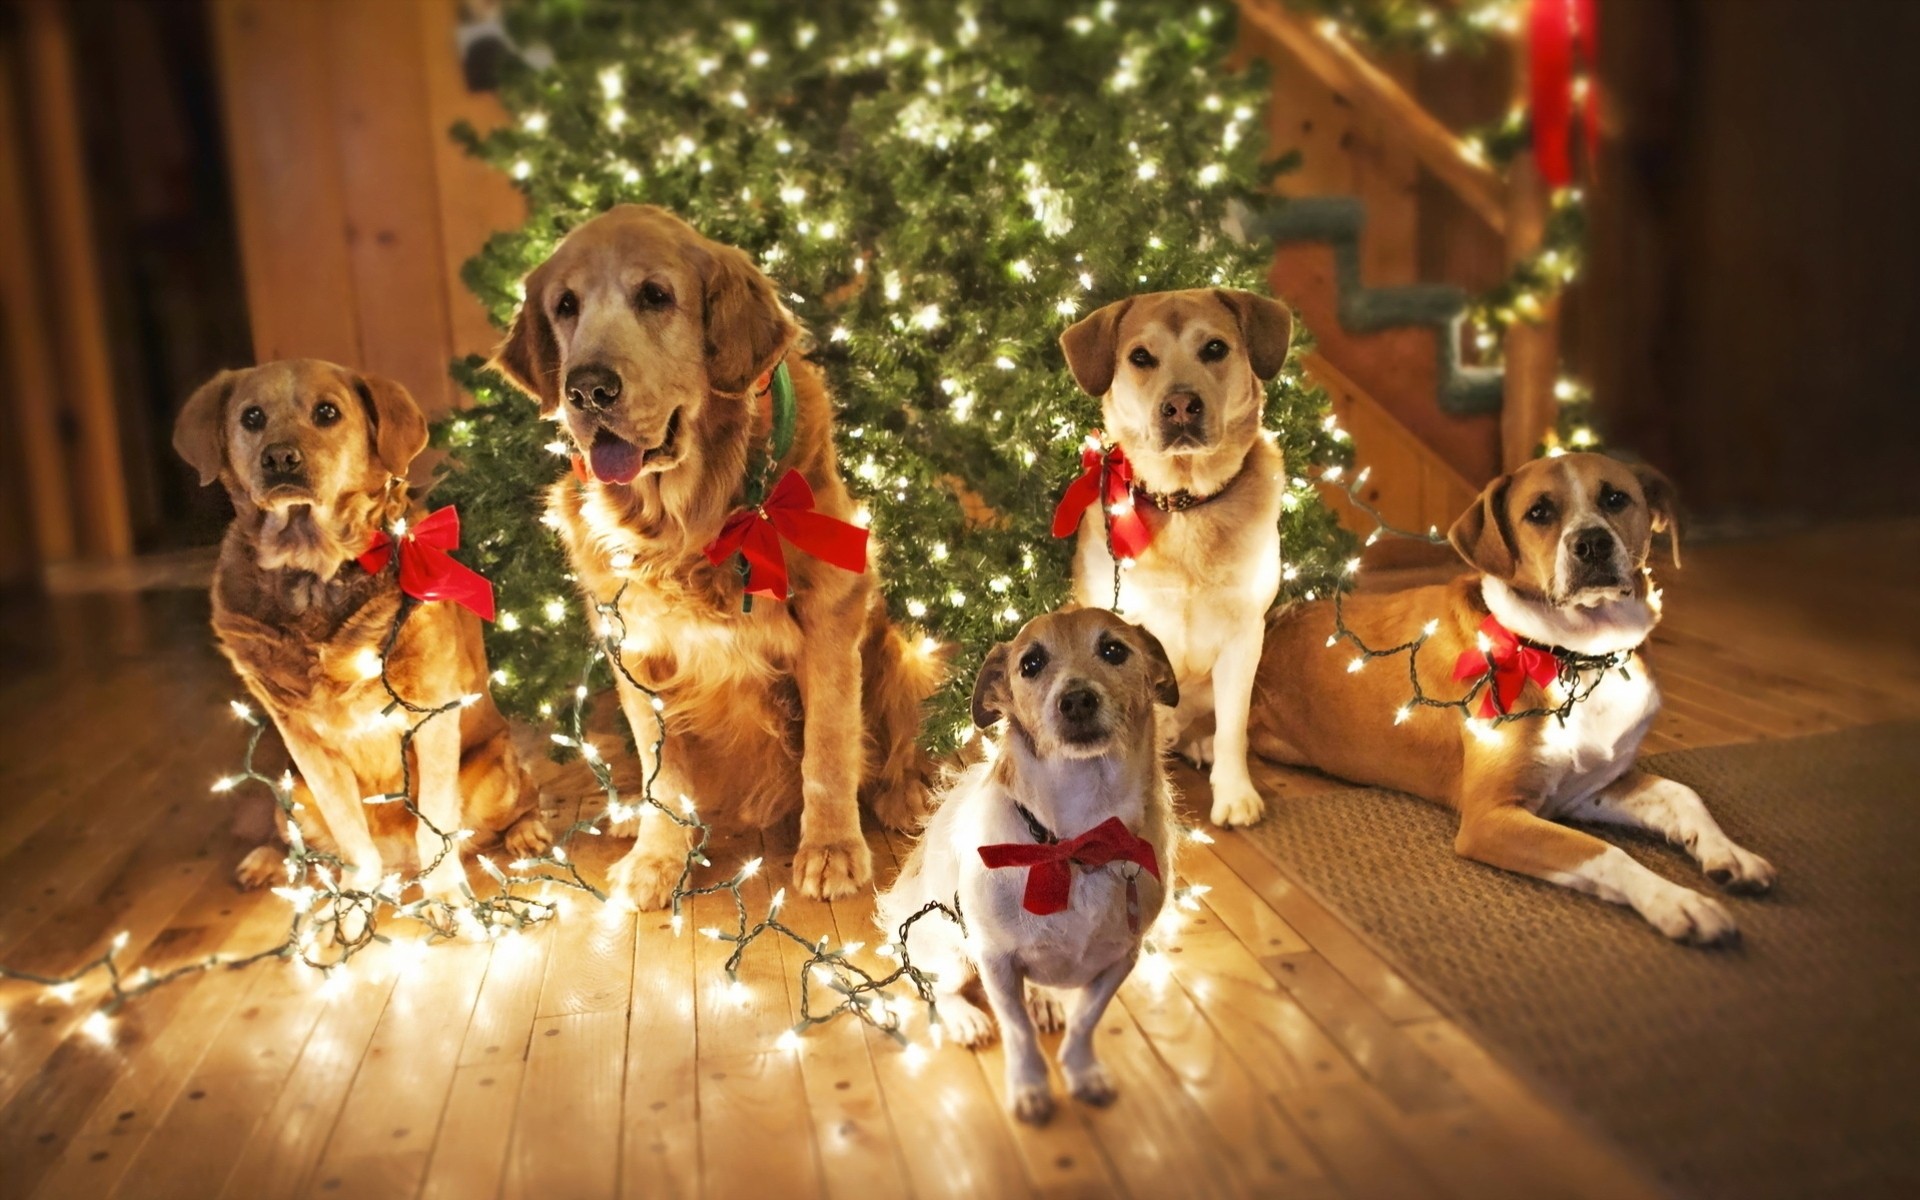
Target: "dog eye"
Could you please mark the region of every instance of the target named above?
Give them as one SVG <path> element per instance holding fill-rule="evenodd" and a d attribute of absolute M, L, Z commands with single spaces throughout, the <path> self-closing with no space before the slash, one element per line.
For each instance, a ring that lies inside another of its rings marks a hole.
<path fill-rule="evenodd" d="M 267 418 L 263 409 L 258 406 L 251 406 L 244 410 L 240 417 L 241 426 L 250 431 L 258 431 L 264 428 L 267 422 Z"/>
<path fill-rule="evenodd" d="M 563 292 L 555 303 L 555 315 L 562 318 L 571 318 L 577 316 L 579 308 L 577 296 L 569 290 Z"/>
<path fill-rule="evenodd" d="M 1128 356 L 1129 360 L 1134 366 L 1144 369 L 1148 369 L 1156 366 L 1156 360 L 1145 347 L 1136 347 Z"/>
<path fill-rule="evenodd" d="M 1610 485 L 1603 485 L 1600 501 L 1602 508 L 1610 512 L 1617 512 L 1622 510 L 1631 503 L 1631 496 L 1627 493 Z"/>
<path fill-rule="evenodd" d="M 1555 516 L 1555 507 L 1549 499 L 1542 497 L 1534 502 L 1524 515 L 1526 520 L 1530 523 L 1541 525 L 1548 524 Z"/>
<path fill-rule="evenodd" d="M 1038 674 L 1045 666 L 1047 662 L 1047 654 L 1043 648 L 1036 646 L 1030 648 L 1022 657 L 1019 664 L 1020 674 L 1025 678 L 1030 678 Z"/>
<path fill-rule="evenodd" d="M 1229 348 L 1224 340 L 1216 338 L 1208 341 L 1202 348 L 1200 354 L 1201 360 L 1207 362 L 1218 361 L 1227 355 Z"/>
<path fill-rule="evenodd" d="M 329 401 L 322 401 L 313 410 L 313 419 L 316 424 L 322 426 L 331 426 L 340 419 L 341 413 L 337 406 Z"/>
<path fill-rule="evenodd" d="M 1102 642 L 1099 648 L 1100 657 L 1108 664 L 1117 666 L 1126 662 L 1132 653 L 1130 649 L 1124 642 L 1110 639 Z"/>
<path fill-rule="evenodd" d="M 651 280 L 641 286 L 636 295 L 637 302 L 643 307 L 656 308 L 670 306 L 673 301 L 672 292 L 664 286 Z"/>

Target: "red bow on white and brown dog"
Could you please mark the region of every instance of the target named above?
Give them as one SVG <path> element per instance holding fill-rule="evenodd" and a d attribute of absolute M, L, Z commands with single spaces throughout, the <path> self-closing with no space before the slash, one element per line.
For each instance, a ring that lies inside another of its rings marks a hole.
<path fill-rule="evenodd" d="M 1494 481 L 1450 529 L 1450 542 L 1476 572 L 1446 584 L 1295 605 L 1276 611 L 1270 623 L 1256 691 L 1253 746 L 1264 757 L 1422 796 L 1459 811 L 1458 854 L 1630 906 L 1669 938 L 1710 945 L 1736 936 L 1736 922 L 1720 902 L 1666 880 L 1614 845 L 1558 822 L 1576 820 L 1655 832 L 1688 849 L 1711 879 L 1731 891 L 1766 891 L 1775 879 L 1773 866 L 1728 839 L 1691 787 L 1635 769 L 1636 754 L 1661 704 L 1643 649 L 1661 614 L 1647 563 L 1654 534 L 1668 533 L 1679 561 L 1672 485 L 1655 470 L 1583 452 L 1535 460 Z M 1344 643 L 1366 650 L 1417 644 L 1420 694 L 1443 703 L 1419 703 L 1404 669 L 1360 671 Z"/>

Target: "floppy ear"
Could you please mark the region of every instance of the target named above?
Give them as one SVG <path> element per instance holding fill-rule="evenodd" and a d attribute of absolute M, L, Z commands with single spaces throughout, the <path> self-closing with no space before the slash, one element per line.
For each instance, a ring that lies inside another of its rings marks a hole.
<path fill-rule="evenodd" d="M 1504 475 L 1488 483 L 1477 501 L 1456 520 L 1449 531 L 1448 538 L 1454 549 L 1471 565 L 1485 573 L 1502 579 L 1511 577 L 1516 565 L 1515 550 L 1503 512 L 1512 476 Z"/>
<path fill-rule="evenodd" d="M 1247 346 L 1250 363 L 1256 376 L 1263 381 L 1273 378 L 1284 365 L 1290 344 L 1293 318 L 1286 306 L 1276 300 L 1245 291 L 1215 288 L 1215 294 L 1228 309 L 1234 313 Z"/>
<path fill-rule="evenodd" d="M 541 416 L 552 416 L 560 403 L 559 350 L 556 338 L 542 302 L 541 269 L 536 269 L 524 282 L 525 299 L 515 317 L 507 338 L 496 351 L 490 365 L 521 390 L 537 400 Z"/>
<path fill-rule="evenodd" d="M 1156 702 L 1169 708 L 1178 707 L 1180 696 L 1177 681 L 1168 656 L 1161 642 L 1150 632 L 1142 626 L 1135 625 L 1134 629 L 1141 643 L 1143 652 L 1149 663 L 1149 678 L 1154 690 Z"/>
<path fill-rule="evenodd" d="M 357 375 L 352 378 L 352 386 L 364 404 L 373 428 L 375 455 L 389 473 L 395 476 L 404 476 L 413 460 L 426 446 L 428 439 L 427 423 L 418 405 L 402 385 L 385 377 L 374 375 Z"/>
<path fill-rule="evenodd" d="M 1010 646 L 1006 643 L 998 643 L 990 649 L 977 675 L 972 700 L 973 723 L 979 728 L 987 728 L 1000 720 L 1008 706 L 1006 661 L 1010 653 Z"/>
<path fill-rule="evenodd" d="M 1059 342 L 1069 369 L 1079 386 L 1090 395 L 1102 398 L 1112 386 L 1116 363 L 1118 324 L 1133 302 L 1130 297 L 1106 305 L 1072 325 L 1061 334 Z"/>
<path fill-rule="evenodd" d="M 1633 464 L 1632 468 L 1641 485 L 1651 515 L 1651 529 L 1654 534 L 1667 533 L 1673 565 L 1678 569 L 1681 565 L 1680 535 L 1677 516 L 1677 491 L 1669 479 L 1657 469 L 1645 464 Z"/>
<path fill-rule="evenodd" d="M 198 472 L 202 486 L 214 483 L 225 464 L 225 415 L 226 403 L 241 375 L 239 371 L 222 370 L 191 395 L 177 416 L 172 441 L 175 451 Z"/>
<path fill-rule="evenodd" d="M 721 393 L 745 393 L 762 372 L 772 367 L 796 336 L 797 329 L 776 295 L 771 283 L 741 250 L 709 241 L 705 248 L 709 259 L 704 278 L 705 338 L 710 388 Z"/>

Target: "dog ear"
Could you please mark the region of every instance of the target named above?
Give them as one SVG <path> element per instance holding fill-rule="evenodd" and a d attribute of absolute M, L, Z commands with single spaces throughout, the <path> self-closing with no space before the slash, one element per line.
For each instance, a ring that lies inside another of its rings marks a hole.
<path fill-rule="evenodd" d="M 225 465 L 225 411 L 227 402 L 242 373 L 223 369 L 191 395 L 177 416 L 172 439 L 176 452 L 198 472 L 202 487 L 211 484 L 218 478 Z"/>
<path fill-rule="evenodd" d="M 1154 691 L 1156 702 L 1164 706 L 1173 708 L 1178 706 L 1180 698 L 1177 680 L 1169 658 L 1161 642 L 1143 626 L 1135 625 L 1134 629 L 1149 667 L 1149 679 Z"/>
<path fill-rule="evenodd" d="M 1235 316 L 1246 343 L 1250 364 L 1257 377 L 1263 381 L 1272 379 L 1283 367 L 1290 345 L 1293 320 L 1290 310 L 1279 301 L 1247 291 L 1215 288 L 1215 295 Z"/>
<path fill-rule="evenodd" d="M 1106 305 L 1067 328 L 1060 336 L 1059 342 L 1069 369 L 1078 384 L 1087 394 L 1103 398 L 1112 386 L 1116 365 L 1118 324 L 1133 302 L 1130 297 Z"/>
<path fill-rule="evenodd" d="M 990 649 L 977 674 L 972 700 L 972 714 L 975 727 L 988 728 L 1000 720 L 1009 704 L 1007 693 L 1007 662 L 1010 652 L 1009 643 L 998 643 Z"/>
<path fill-rule="evenodd" d="M 426 447 L 428 440 L 427 424 L 423 413 L 408 391 L 399 383 L 378 375 L 356 375 L 352 377 L 353 389 L 363 402 L 373 428 L 373 443 L 377 458 L 391 475 L 404 476 L 415 457 Z"/>
<path fill-rule="evenodd" d="M 525 297 L 505 340 L 496 351 L 490 365 L 517 387 L 537 401 L 541 416 L 551 416 L 560 404 L 559 347 L 542 299 L 542 269 L 537 269 L 527 277 L 524 287 Z"/>
<path fill-rule="evenodd" d="M 1668 477 L 1654 467 L 1644 464 L 1633 464 L 1632 468 L 1641 485 L 1651 517 L 1651 530 L 1654 534 L 1665 533 L 1668 538 L 1673 565 L 1677 568 L 1681 567 L 1681 541 L 1677 511 L 1677 491 Z"/>
<path fill-rule="evenodd" d="M 1515 549 L 1504 512 L 1511 476 L 1503 475 L 1489 483 L 1476 501 L 1450 527 L 1448 538 L 1454 549 L 1471 565 L 1485 573 L 1503 579 L 1511 577 L 1517 562 Z"/>
<path fill-rule="evenodd" d="M 797 329 L 765 275 L 739 249 L 710 242 L 705 247 L 709 261 L 704 274 L 705 337 L 710 388 L 721 393 L 745 393 L 762 372 L 771 369 L 797 335 Z"/>

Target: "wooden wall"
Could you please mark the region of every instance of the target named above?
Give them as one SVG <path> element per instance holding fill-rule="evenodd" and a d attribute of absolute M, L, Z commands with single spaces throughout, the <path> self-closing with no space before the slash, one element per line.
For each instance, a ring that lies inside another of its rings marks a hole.
<path fill-rule="evenodd" d="M 1675 477 L 1694 512 L 1726 526 L 1853 514 L 1920 513 L 1913 473 L 1920 451 L 1920 405 L 1914 380 L 1919 331 L 1920 159 L 1913 153 L 1913 123 L 1920 115 L 1920 77 L 1911 60 L 1920 40 L 1920 4 L 1816 0 L 1662 1 L 1601 6 L 1601 65 L 1609 116 L 1593 210 L 1590 294 L 1595 319 L 1585 332 L 1603 431 L 1614 441 L 1641 451 Z"/>
<path fill-rule="evenodd" d="M 457 0 L 212 0 L 214 31 L 256 357 L 319 356 L 390 376 L 404 384 L 433 416 L 444 412 L 458 400 L 446 367 L 454 356 L 489 351 L 498 336 L 458 276 L 461 266 L 495 230 L 517 226 L 523 218 L 521 198 L 505 177 L 466 157 L 446 133 L 461 118 L 483 129 L 505 118 L 494 97 L 465 90 L 455 44 Z"/>

